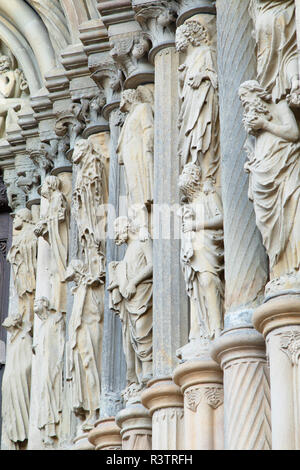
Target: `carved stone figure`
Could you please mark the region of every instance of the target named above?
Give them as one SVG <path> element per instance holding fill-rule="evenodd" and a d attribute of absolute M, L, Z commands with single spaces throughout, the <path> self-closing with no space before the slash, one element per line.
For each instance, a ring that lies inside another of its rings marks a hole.
<path fill-rule="evenodd" d="M 86 265 L 81 260 L 72 260 L 66 271 L 66 281 L 74 281 L 75 285 L 72 289 L 74 297 L 73 308 L 68 327 L 69 347 L 70 356 L 68 359 L 68 374 L 67 378 L 71 380 L 72 394 L 72 407 L 75 414 L 80 416 L 85 420 L 82 426 L 82 431 L 89 431 L 94 427 L 95 421 L 99 418 L 100 400 L 100 384 L 102 339 L 104 304 L 104 285 L 98 280 L 92 277 Z"/>
<path fill-rule="evenodd" d="M 262 235 L 264 245 L 269 255 L 271 283 L 288 286 L 299 285 L 300 247 L 299 243 L 300 223 L 299 213 L 300 207 L 300 181 L 299 177 L 300 161 L 300 131 L 294 115 L 285 100 L 276 103 L 272 102 L 272 96 L 256 81 L 249 81 L 242 84 L 239 91 L 240 98 L 245 109 L 244 124 L 248 133 L 255 136 L 255 144 L 250 158 L 245 167 L 249 175 L 249 198 L 253 201 L 256 217 L 256 223 Z"/>
<path fill-rule="evenodd" d="M 61 418 L 62 404 L 62 382 L 64 351 L 65 321 L 62 312 L 51 311 L 48 298 L 43 297 L 35 300 L 34 309 L 35 314 L 39 317 L 42 322 L 39 334 L 39 343 L 37 346 L 39 349 L 39 357 L 42 362 L 39 379 L 40 389 L 40 404 L 38 412 L 38 427 L 43 433 L 43 441 L 45 445 L 53 446 L 53 439 L 58 437 L 57 425 L 59 424 Z"/>
<path fill-rule="evenodd" d="M 298 91 L 300 87 L 299 76 L 299 65 L 297 51 L 297 39 L 295 13 L 295 0 L 251 0 L 250 7 L 250 13 L 254 21 L 257 50 L 257 80 L 266 91 L 272 95 L 272 101 L 277 102 L 284 98 L 288 93 Z"/>
<path fill-rule="evenodd" d="M 0 58 L 0 136 L 1 138 L 5 137 L 6 128 L 8 123 L 14 123 L 17 118 L 15 113 L 21 109 L 21 104 L 25 97 L 28 96 L 28 84 L 22 71 L 19 68 L 13 69 L 12 59 L 6 55 L 1 55 Z"/>
<path fill-rule="evenodd" d="M 119 158 L 119 163 L 124 165 L 127 190 L 128 206 L 135 204 L 145 204 L 146 206 L 152 203 L 153 199 L 153 180 L 154 164 L 153 160 L 154 144 L 154 124 L 153 101 L 153 85 L 140 86 L 135 90 L 125 90 L 122 94 L 120 110 L 128 113 L 120 135 L 117 150 Z"/>
<path fill-rule="evenodd" d="M 80 139 L 75 146 L 73 156 L 73 162 L 78 168 L 73 196 L 73 200 L 80 240 L 84 258 L 84 262 L 88 266 L 88 270 L 95 279 L 103 277 L 105 272 L 105 228 L 106 220 L 104 206 L 108 199 L 108 185 L 105 164 L 100 154 L 96 151 L 92 142 L 88 140 Z"/>
<path fill-rule="evenodd" d="M 37 239 L 34 235 L 34 224 L 32 220 L 32 215 L 29 209 L 24 208 L 19 210 L 15 213 L 13 227 L 13 240 L 12 245 L 8 253 L 7 258 L 12 267 L 15 287 L 18 297 L 18 303 L 19 313 L 24 322 L 32 323 L 33 319 L 33 310 L 36 282 Z"/>
<path fill-rule="evenodd" d="M 180 95 L 181 105 L 178 124 L 179 128 L 179 140 L 178 149 L 183 167 L 187 162 L 198 163 L 201 167 L 205 177 L 215 177 L 219 167 L 219 117 L 218 84 L 216 54 L 216 23 L 215 16 L 205 14 L 196 16 L 197 20 L 188 20 L 176 30 L 176 48 L 184 57 L 184 62 L 179 66 L 180 78 Z"/>
<path fill-rule="evenodd" d="M 9 445 L 16 450 L 24 447 L 28 438 L 31 376 L 32 348 L 31 323 L 23 320 L 21 314 L 16 314 L 6 318 L 2 325 L 9 332 L 10 336 L 8 342 L 6 361 L 6 365 L 3 377 L 2 388 L 2 409 L 3 429 L 5 434 L 4 438 L 8 441 Z"/>
<path fill-rule="evenodd" d="M 51 259 L 51 293 L 50 306 L 57 312 L 66 313 L 66 286 L 63 282 L 67 265 L 68 253 L 69 231 L 69 207 L 66 198 L 61 190 L 61 182 L 57 176 L 47 176 L 43 184 L 41 190 L 41 195 L 48 200 L 48 205 L 47 212 L 36 226 L 35 231 L 35 236 L 42 236 L 50 245 L 53 257 Z"/>
<path fill-rule="evenodd" d="M 127 249 L 123 260 L 119 262 L 112 262 L 109 266 L 109 287 L 111 308 L 119 315 L 122 323 L 123 343 L 127 366 L 127 385 L 137 385 L 142 387 L 152 377 L 152 278 L 153 274 L 152 253 L 152 240 L 140 241 L 140 225 L 126 217 L 119 217 L 115 222 L 115 244 L 120 245 L 127 242 Z"/>
<path fill-rule="evenodd" d="M 224 289 L 223 280 L 224 258 L 223 235 L 223 215 L 221 198 L 211 178 L 201 182 L 201 169 L 193 163 L 185 164 L 185 166 L 179 180 L 179 188 L 187 199 L 188 204 L 184 205 L 181 212 L 182 218 L 182 238 L 181 259 L 186 285 L 186 289 L 191 301 L 191 322 L 190 341 L 202 338 L 212 339 L 218 336 L 223 326 L 223 313 Z"/>
<path fill-rule="evenodd" d="M 20 98 L 23 92 L 28 89 L 28 84 L 26 80 L 22 71 L 18 69 L 13 70 L 12 60 L 6 55 L 0 55 L 0 98 Z"/>

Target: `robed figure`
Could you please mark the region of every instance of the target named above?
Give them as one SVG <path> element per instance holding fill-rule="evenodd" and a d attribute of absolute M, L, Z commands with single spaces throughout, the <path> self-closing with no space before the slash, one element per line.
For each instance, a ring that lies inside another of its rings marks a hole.
<path fill-rule="evenodd" d="M 216 21 L 214 15 L 197 15 L 195 19 L 187 21 L 176 30 L 176 48 L 183 61 L 179 68 L 180 92 L 180 110 L 178 122 L 179 132 L 179 139 L 178 150 L 182 166 L 190 162 L 200 164 L 205 177 L 215 177 L 218 171 L 219 165 L 219 110 L 216 47 Z"/>
<path fill-rule="evenodd" d="M 153 85 L 139 86 L 136 90 L 125 90 L 122 94 L 120 110 L 128 113 L 119 138 L 117 152 L 119 159 L 119 164 L 124 165 L 127 190 L 128 207 L 135 204 L 143 204 L 147 206 L 153 202 L 153 183 L 154 161 L 154 122 L 153 99 Z"/>
<path fill-rule="evenodd" d="M 122 322 L 123 344 L 127 367 L 127 386 L 134 384 L 143 387 L 152 376 L 152 296 L 153 286 L 152 239 L 141 241 L 139 236 L 140 230 L 140 225 L 126 217 L 119 217 L 115 222 L 115 241 L 118 246 L 127 242 L 127 248 L 123 261 L 113 262 L 109 264 L 109 278 L 110 306 L 119 316 Z"/>
<path fill-rule="evenodd" d="M 242 103 L 245 109 L 244 122 L 247 131 L 255 137 L 253 149 L 245 167 L 249 175 L 249 198 L 253 201 L 256 217 L 256 223 L 262 235 L 264 245 L 268 254 L 270 263 L 270 277 L 279 287 L 290 279 L 292 283 L 298 278 L 300 265 L 300 245 L 299 241 L 300 227 L 300 177 L 300 132 L 295 116 L 285 100 L 278 103 L 273 102 L 270 94 L 256 81 L 249 81 L 242 84 L 239 92 Z"/>

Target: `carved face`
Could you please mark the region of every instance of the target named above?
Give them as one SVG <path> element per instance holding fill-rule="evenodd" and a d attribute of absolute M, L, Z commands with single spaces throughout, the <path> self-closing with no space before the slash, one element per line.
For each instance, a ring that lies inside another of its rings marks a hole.
<path fill-rule="evenodd" d="M 129 221 L 127 217 L 119 217 L 119 218 L 115 220 L 114 226 L 115 234 L 115 243 L 118 247 L 119 246 L 127 242 L 128 238 L 128 231 Z"/>
<path fill-rule="evenodd" d="M 123 112 L 125 113 L 130 111 L 131 107 L 135 100 L 135 90 L 125 90 L 122 94 L 121 98 L 120 107 L 121 112 Z"/>
<path fill-rule="evenodd" d="M 196 188 L 200 183 L 201 177 L 201 168 L 196 165 L 192 163 L 186 164 L 179 178 L 179 187 L 183 192 L 187 192 L 188 190 Z"/>
<path fill-rule="evenodd" d="M 37 299 L 35 300 L 34 305 L 34 313 L 42 320 L 46 320 L 49 316 L 49 302 L 47 298 L 43 297 L 44 298 Z"/>
<path fill-rule="evenodd" d="M 11 68 L 11 62 L 8 56 L 3 55 L 1 56 L 0 57 L 0 72 L 7 71 L 9 71 Z"/>

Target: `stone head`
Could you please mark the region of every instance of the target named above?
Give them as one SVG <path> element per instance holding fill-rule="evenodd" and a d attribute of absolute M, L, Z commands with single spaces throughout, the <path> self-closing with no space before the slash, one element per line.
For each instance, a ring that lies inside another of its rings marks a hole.
<path fill-rule="evenodd" d="M 79 164 L 82 159 L 86 156 L 88 152 L 92 150 L 92 148 L 91 144 L 88 140 L 84 139 L 79 139 L 75 144 L 72 159 L 74 164 Z"/>
<path fill-rule="evenodd" d="M 34 303 L 34 313 L 42 320 L 46 320 L 49 316 L 50 312 L 49 305 L 49 301 L 46 297 L 42 297 L 37 299 L 36 299 Z"/>
<path fill-rule="evenodd" d="M 24 223 L 30 223 L 32 220 L 32 215 L 30 210 L 26 208 L 22 208 L 17 211 L 14 216 L 14 221 L 13 226 L 14 230 L 21 230 L 23 226 Z"/>
<path fill-rule="evenodd" d="M 185 52 L 189 45 L 191 45 L 194 47 L 198 47 L 201 45 L 208 43 L 209 39 L 208 29 L 206 24 L 202 24 L 198 21 L 190 20 L 185 23 L 177 28 L 175 41 L 176 45 L 176 50 L 179 52 Z"/>
<path fill-rule="evenodd" d="M 12 69 L 12 63 L 11 59 L 7 56 L 5 55 L 1 55 L 0 58 L 0 72 L 8 71 Z"/>
<path fill-rule="evenodd" d="M 124 216 L 117 218 L 114 223 L 114 227 L 115 235 L 114 239 L 117 246 L 121 245 L 127 242 L 128 238 L 129 226 L 129 218 Z"/>
<path fill-rule="evenodd" d="M 189 163 L 184 166 L 184 167 L 182 172 L 179 178 L 179 186 L 180 190 L 184 193 L 194 192 L 200 186 L 202 171 L 201 173 L 201 168 L 197 165 L 193 163 Z"/>
<path fill-rule="evenodd" d="M 61 183 L 58 177 L 51 175 L 46 177 L 43 184 L 41 188 L 41 194 L 43 198 L 49 199 L 52 193 L 56 191 L 60 190 L 61 184 Z"/>

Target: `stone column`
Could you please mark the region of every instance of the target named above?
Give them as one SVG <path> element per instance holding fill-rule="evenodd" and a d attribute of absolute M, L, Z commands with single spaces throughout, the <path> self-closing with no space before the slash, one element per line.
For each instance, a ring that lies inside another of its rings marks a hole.
<path fill-rule="evenodd" d="M 178 95 L 178 71 L 179 61 L 175 49 L 174 37 L 176 16 L 173 2 L 158 1 L 152 2 L 134 0 L 132 4 L 136 12 L 136 17 L 143 29 L 149 33 L 152 40 L 152 48 L 148 56 L 155 66 L 155 132 L 154 155 L 154 203 L 153 226 L 153 381 L 149 382 L 150 387 L 142 394 L 142 403 L 151 410 L 153 427 L 152 442 L 153 449 L 179 449 L 183 447 L 183 399 L 179 388 L 172 381 L 173 370 L 176 364 L 176 350 L 187 342 L 188 328 L 187 301 L 180 266 L 180 248 L 179 231 L 174 234 L 178 217 L 176 213 L 179 206 L 178 178 L 180 173 L 180 162 L 177 156 L 177 121 L 179 108 Z"/>
<path fill-rule="evenodd" d="M 152 450 L 180 450 L 184 448 L 184 432 L 183 417 L 184 413 L 183 406 L 183 397 L 180 388 L 167 378 L 156 378 L 148 383 L 148 388 L 142 393 L 142 401 L 145 407 L 149 409 L 150 415 L 152 418 Z"/>
<path fill-rule="evenodd" d="M 223 423 L 223 373 L 218 364 L 210 358 L 209 348 L 211 341 L 193 333 L 192 325 L 188 343 L 179 349 L 178 355 L 183 363 L 174 370 L 174 380 L 184 395 L 184 410 L 185 448 L 207 450 L 220 449 L 224 448 Z M 192 23 L 215 25 L 216 19 L 215 3 L 210 0 L 185 1 L 180 1 L 177 22 L 179 38 L 183 28 L 188 29 Z M 198 72 L 192 64 L 186 49 L 179 51 L 180 67 L 194 67 L 194 73 Z M 214 40 L 217 38 L 211 35 L 206 46 L 210 48 L 212 58 L 215 53 Z M 198 56 L 193 55 L 194 61 L 198 61 L 198 70 L 201 74 L 199 59 L 203 53 L 203 45 L 199 44 Z M 214 149 L 218 148 L 219 135 L 214 132 L 213 141 Z M 202 167 L 202 175 L 205 170 L 205 159 L 212 158 L 205 155 Z M 190 316 L 193 317 L 192 309 L 196 306 L 190 300 Z M 214 91 L 214 105 L 218 101 L 217 91 Z M 214 312 L 207 306 L 208 316 L 213 316 Z M 219 316 L 222 316 L 222 299 L 219 306 Z M 204 111 L 199 119 L 207 119 Z M 187 70 L 185 81 L 192 72 Z M 192 45 L 192 37 L 186 42 Z M 217 186 L 221 184 L 217 175 Z M 199 290 L 204 289 L 199 284 Z M 181 85 L 184 90 L 186 85 Z M 208 107 L 213 104 L 208 102 Z M 219 158 L 219 153 L 214 156 Z M 211 289 L 210 285 L 205 289 Z"/>
<path fill-rule="evenodd" d="M 174 382 L 179 385 L 184 396 L 184 448 L 196 450 L 220 450 L 224 448 L 224 434 L 223 429 L 224 425 L 223 388 L 223 373 L 219 365 L 208 356 L 206 360 L 202 360 L 188 361 L 180 365 L 175 369 L 174 378 Z"/>
<path fill-rule="evenodd" d="M 103 418 L 97 422 L 96 421 L 95 427 L 89 434 L 88 438 L 90 443 L 95 447 L 95 450 L 122 450 L 122 440 L 119 427 L 115 424 L 115 418 Z"/>
<path fill-rule="evenodd" d="M 109 309 L 109 297 L 108 292 L 105 288 L 102 357 L 101 382 L 101 397 L 100 418 L 94 430 L 90 432 L 92 442 L 97 442 L 105 436 L 106 440 L 114 442 L 115 436 L 118 436 L 118 444 L 121 448 L 120 430 L 115 423 L 115 417 L 123 406 L 121 392 L 125 387 L 126 366 L 122 344 L 122 331 L 120 319 Z M 113 226 L 115 218 L 119 216 L 120 206 L 120 199 L 125 193 L 122 170 L 118 162 L 116 151 L 122 120 L 122 114 L 119 109 L 121 84 L 119 80 L 118 70 L 112 60 L 101 56 L 89 64 L 95 81 L 100 89 L 105 91 L 106 103 L 102 111 L 104 117 L 109 123 L 110 134 L 109 165 L 109 194 L 107 216 L 106 263 L 107 269 L 110 262 L 121 258 L 123 249 L 116 246 L 114 242 Z M 107 287 L 109 280 L 107 275 L 106 282 Z"/>
<path fill-rule="evenodd" d="M 130 407 L 124 409 L 119 412 L 116 418 L 117 425 L 121 428 L 122 444 L 122 450 L 152 450 L 152 421 L 148 411 L 144 406 L 139 403 L 131 404 Z"/>
<path fill-rule="evenodd" d="M 270 366 L 271 400 L 272 442 L 272 450 L 300 450 L 300 400 L 299 377 L 300 339 L 300 299 L 299 295 L 283 295 L 269 300 L 257 309 L 254 314 L 253 319 L 255 328 L 264 335 L 267 344 L 268 356 Z"/>
<path fill-rule="evenodd" d="M 270 449 L 270 424 L 268 419 L 270 411 L 268 374 L 262 337 L 253 330 L 252 321 L 253 309 L 259 305 L 262 299 L 268 273 L 266 256 L 256 224 L 253 207 L 248 198 L 248 180 L 244 170 L 246 154 L 243 148 L 247 138 L 242 123 L 242 109 L 238 96 L 238 90 L 241 83 L 255 76 L 255 45 L 251 35 L 252 25 L 248 12 L 249 0 L 217 0 L 218 61 L 221 129 L 221 154 L 222 194 L 224 213 L 225 279 L 226 284 L 225 297 L 226 310 L 224 331 L 213 347 L 213 358 L 221 363 L 224 371 L 225 449 Z"/>
<path fill-rule="evenodd" d="M 101 407 L 100 414 L 101 418 L 115 417 L 122 407 L 121 391 L 125 388 L 125 383 L 126 367 L 122 345 L 122 329 L 120 319 L 110 310 L 109 305 L 108 291 L 106 289 L 105 294 L 104 321 L 103 332 L 103 351 L 101 379 Z M 106 264 L 107 268 L 111 261 L 118 260 L 122 254 L 120 249 L 115 245 L 112 232 L 113 228 L 114 218 L 118 216 L 119 212 L 119 198 L 122 191 L 121 168 L 118 162 L 116 151 L 120 129 L 120 119 L 119 102 L 116 102 L 113 107 L 108 108 L 107 116 L 109 120 L 110 130 L 110 157 L 109 180 L 109 195 L 107 221 L 108 233 L 106 247 Z M 106 287 L 110 279 L 106 278 Z"/>

